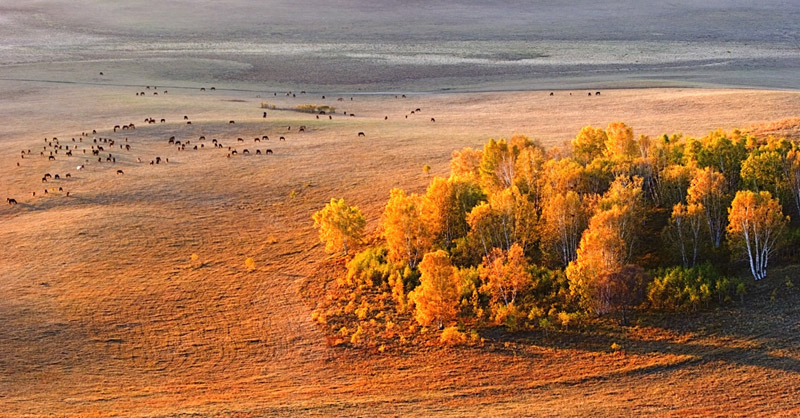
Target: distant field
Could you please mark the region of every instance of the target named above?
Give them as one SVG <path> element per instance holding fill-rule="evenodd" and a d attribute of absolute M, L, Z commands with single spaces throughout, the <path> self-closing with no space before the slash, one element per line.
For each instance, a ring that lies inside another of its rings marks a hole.
<path fill-rule="evenodd" d="M 375 355 L 329 347 L 309 315 L 316 304 L 307 297 L 332 273 L 309 219 L 330 197 L 342 196 L 362 208 L 373 231 L 391 187 L 420 191 L 428 180 L 421 167 L 429 163 L 432 176 L 445 174 L 451 151 L 520 132 L 553 146 L 571 138 L 584 125 L 624 120 L 640 134 L 682 133 L 692 135 L 789 118 L 800 114 L 800 95 L 794 92 L 678 89 L 606 90 L 591 98 L 583 91 L 497 93 L 352 96 L 326 95 L 269 96 L 266 92 L 201 91 L 160 87 L 158 96 L 135 97 L 136 88 L 4 82 L 2 141 L 0 152 L 0 195 L 17 198 L 18 206 L 1 205 L 0 314 L 0 410 L 11 416 L 46 413 L 169 416 L 183 414 L 394 414 L 544 413 L 616 415 L 622 413 L 726 413 L 731 407 L 765 414 L 796 409 L 798 311 L 790 299 L 768 302 L 772 286 L 781 286 L 780 271 L 752 297 L 753 310 L 702 314 L 673 321 L 643 320 L 637 328 L 590 334 L 490 336 L 486 348 L 457 350 L 425 348 L 416 353 Z M 291 111 L 271 111 L 262 119 L 262 99 L 289 109 L 305 102 L 338 106 L 332 119 Z M 115 139 L 113 164 L 82 154 L 94 137 Z M 55 135 L 77 155 L 49 161 L 37 154 Z M 183 152 L 166 143 L 169 137 L 192 142 Z M 40 182 L 45 172 L 62 174 L 59 181 Z M 624 356 L 607 350 L 614 341 L 626 348 Z M 135 123 L 137 129 L 113 132 L 113 125 Z M 154 157 L 169 158 L 169 164 L 149 165 Z M 248 273 L 244 263 L 251 256 L 256 270 Z M 212 148 L 211 138 L 218 138 L 226 148 Z M 227 159 L 228 145 L 241 153 Z M 21 160 L 19 152 L 30 148 L 33 154 Z M 265 135 L 271 140 L 255 143 L 253 137 Z M 80 133 L 97 129 L 80 143 Z M 119 150 L 118 144 L 131 144 L 131 151 Z M 273 155 L 254 155 L 270 147 Z"/>

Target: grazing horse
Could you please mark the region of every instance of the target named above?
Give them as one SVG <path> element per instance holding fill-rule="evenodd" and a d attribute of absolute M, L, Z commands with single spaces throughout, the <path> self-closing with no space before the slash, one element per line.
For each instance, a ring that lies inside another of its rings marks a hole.
<path fill-rule="evenodd" d="M 592 96 L 592 93 L 590 92 L 588 92 L 588 96 Z"/>
<path fill-rule="evenodd" d="M 236 123 L 235 122 L 234 120 L 231 120 L 227 123 L 232 124 Z"/>
<path fill-rule="evenodd" d="M 435 118 L 431 118 L 431 122 L 435 122 Z"/>
<path fill-rule="evenodd" d="M 190 121 L 185 122 L 188 124 L 186 125 L 190 125 L 193 123 Z"/>
<path fill-rule="evenodd" d="M 550 92 L 549 96 L 550 94 L 550 96 L 554 96 L 554 92 Z"/>
<path fill-rule="evenodd" d="M 259 149 L 257 149 L 256 152 L 257 155 L 261 155 L 261 150 Z"/>
<path fill-rule="evenodd" d="M 14 205 L 18 203 L 15 199 L 11 198 L 7 198 L 7 203 L 10 205 Z"/>
<path fill-rule="evenodd" d="M 211 91 L 215 91 L 216 90 L 215 87 L 211 87 L 210 89 Z"/>
<path fill-rule="evenodd" d="M 240 142 L 244 142 L 244 139 L 242 138 L 237 138 L 237 141 Z"/>
<path fill-rule="evenodd" d="M 51 154 L 48 158 L 48 160 L 55 160 L 55 157 L 52 155 Z"/>
<path fill-rule="evenodd" d="M 71 178 L 71 174 L 70 173 L 66 173 L 65 176 L 65 178 Z"/>
<path fill-rule="evenodd" d="M 113 129 L 114 133 L 115 132 L 122 127 L 119 125 L 115 125 Z"/>
<path fill-rule="evenodd" d="M 206 91 L 206 89 L 204 88 L 200 88 L 200 91 Z"/>
<path fill-rule="evenodd" d="M 268 154 L 273 154 L 273 151 L 270 149 L 266 149 L 265 153 Z"/>
<path fill-rule="evenodd" d="M 358 132 L 358 137 L 365 137 L 365 133 L 363 132 Z"/>
<path fill-rule="evenodd" d="M 123 170 L 119 169 L 121 170 L 117 170 L 116 173 L 117 175 L 124 174 Z"/>
<path fill-rule="evenodd" d="M 60 180 L 60 178 L 59 174 L 57 174 L 54 176 L 54 180 Z"/>
<path fill-rule="evenodd" d="M 188 120 L 189 119 L 187 115 L 185 115 L 183 119 L 186 120 Z"/>
<path fill-rule="evenodd" d="M 284 141 L 286 140 L 284 136 L 280 136 L 279 139 L 279 141 Z"/>
<path fill-rule="evenodd" d="M 243 154 L 248 154 L 250 153 L 248 149 L 244 149 L 243 152 Z"/>
<path fill-rule="evenodd" d="M 306 127 L 302 126 L 299 128 L 299 132 L 305 132 L 305 128 Z"/>
<path fill-rule="evenodd" d="M 598 91 L 594 94 L 597 96 L 601 95 L 600 94 L 600 92 Z"/>
<path fill-rule="evenodd" d="M 269 140 L 269 137 L 267 135 L 263 135 L 265 136 L 262 136 L 262 140 Z"/>
<path fill-rule="evenodd" d="M 163 118 L 161 119 L 160 120 L 161 123 L 165 123 L 165 119 Z"/>

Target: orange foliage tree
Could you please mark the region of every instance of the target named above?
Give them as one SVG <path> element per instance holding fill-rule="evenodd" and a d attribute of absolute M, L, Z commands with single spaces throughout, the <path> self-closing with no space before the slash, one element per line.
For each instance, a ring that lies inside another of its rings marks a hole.
<path fill-rule="evenodd" d="M 515 302 L 518 294 L 523 292 L 531 285 L 531 277 L 527 270 L 528 266 L 522 247 L 515 243 L 507 252 L 497 248 L 493 249 L 488 256 L 484 258 L 479 273 L 484 283 L 482 290 L 490 295 L 492 305 L 501 303 L 507 307 Z"/>
<path fill-rule="evenodd" d="M 688 189 L 688 199 L 689 203 L 699 205 L 703 210 L 710 235 L 711 242 L 715 248 L 718 248 L 721 244 L 725 229 L 726 219 L 725 212 L 729 201 L 728 183 L 723 175 L 710 167 L 703 169 L 697 169 Z"/>
<path fill-rule="evenodd" d="M 391 190 L 389 200 L 384 210 L 383 219 L 383 234 L 387 244 L 389 260 L 396 262 L 406 262 L 411 269 L 415 268 L 424 254 L 432 248 L 433 235 L 424 219 L 422 198 L 416 194 L 406 195 L 403 190 L 395 188 Z"/>
<path fill-rule="evenodd" d="M 443 249 L 425 254 L 419 265 L 420 277 L 420 284 L 409 295 L 409 299 L 415 303 L 415 318 L 420 325 L 427 326 L 434 323 L 440 330 L 446 324 L 453 320 L 458 312 L 458 304 L 460 296 L 459 289 L 459 277 L 456 268 L 452 266 L 448 255 Z"/>
<path fill-rule="evenodd" d="M 357 207 L 347 205 L 343 199 L 331 199 L 331 201 L 320 210 L 313 214 L 314 226 L 319 229 L 320 240 L 326 243 L 326 250 L 330 252 L 343 251 L 346 256 L 349 250 L 348 243 L 358 243 L 362 238 L 366 222 L 365 217 Z"/>
<path fill-rule="evenodd" d="M 730 240 L 744 249 L 748 258 L 751 272 L 755 279 L 759 280 L 765 277 L 769 259 L 779 241 L 782 230 L 788 222 L 788 217 L 783 215 L 780 203 L 765 190 L 758 193 L 750 191 L 738 191 L 728 211 L 729 221 L 727 231 Z"/>

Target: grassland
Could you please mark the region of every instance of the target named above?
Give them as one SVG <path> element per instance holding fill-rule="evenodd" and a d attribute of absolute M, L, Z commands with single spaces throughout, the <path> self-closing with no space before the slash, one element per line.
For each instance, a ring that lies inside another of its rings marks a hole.
<path fill-rule="evenodd" d="M 649 315 L 624 328 L 602 323 L 591 329 L 512 334 L 490 330 L 482 347 L 452 349 L 435 346 L 381 354 L 330 346 L 310 315 L 329 281 L 341 273 L 342 261 L 327 258 L 312 227 L 311 214 L 335 196 L 361 207 L 373 235 L 391 187 L 421 192 L 431 176 L 446 174 L 451 151 L 520 133 L 554 147 L 572 138 L 583 126 L 625 121 L 639 134 L 701 136 L 715 129 L 747 128 L 753 133 L 798 136 L 799 92 L 796 9 L 779 0 L 683 2 L 640 1 L 502 2 L 283 1 L 169 2 L 138 0 L 123 2 L 38 0 L 22 3 L 0 2 L 0 198 L 16 198 L 18 205 L 0 205 L 0 417 L 59 416 L 534 415 L 589 416 L 652 415 L 800 416 L 800 319 L 797 266 L 777 266 L 767 279 L 751 287 L 743 305 L 685 315 Z M 97 137 L 115 139 L 114 164 L 83 155 Z M 54 162 L 38 155 L 53 137 L 76 149 L 72 158 L 56 153 Z M 332 119 L 290 110 L 307 103 L 337 107 Z M 181 151 L 166 142 L 170 136 L 191 144 Z M 137 129 L 113 132 L 112 126 L 131 123 Z M 61 180 L 40 181 L 44 173 L 61 174 Z M 276 106 L 263 119 L 262 101 Z M 225 144 L 222 149 L 211 146 L 212 137 Z M 241 152 L 228 159 L 229 146 Z"/>
<path fill-rule="evenodd" d="M 420 191 L 428 180 L 421 167 L 429 163 L 432 175 L 446 173 L 451 150 L 520 132 L 554 146 L 570 138 L 583 126 L 623 119 L 641 134 L 681 133 L 700 136 L 713 129 L 756 125 L 773 130 L 793 123 L 760 124 L 795 117 L 800 110 L 800 95 L 794 92 L 678 89 L 604 90 L 598 98 L 581 91 L 481 93 L 359 96 L 337 103 L 335 98 L 271 96 L 268 100 L 288 109 L 309 102 L 334 104 L 357 117 L 334 116 L 332 120 L 291 111 L 272 111 L 263 119 L 259 93 L 169 88 L 169 94 L 134 96 L 138 88 L 5 82 L 3 141 L 0 156 L 0 195 L 17 198 L 19 205 L 0 207 L 0 272 L 0 320 L 0 411 L 7 416 L 58 414 L 163 416 L 235 414 L 242 415 L 475 414 L 608 415 L 631 414 L 798 414 L 796 379 L 799 372 L 797 291 L 786 288 L 784 277 L 796 277 L 796 268 L 777 269 L 748 296 L 745 306 L 678 317 L 644 317 L 634 327 L 527 334 L 487 333 L 485 347 L 462 349 L 423 347 L 414 352 L 377 354 L 330 347 L 311 318 L 316 296 L 342 265 L 327 259 L 311 225 L 310 215 L 331 197 L 340 196 L 362 207 L 374 232 L 390 187 Z M 117 163 L 99 163 L 79 152 L 94 137 L 129 141 L 131 151 L 113 150 Z M 75 156 L 49 161 L 38 154 L 47 136 L 72 146 L 71 138 L 96 128 L 97 134 L 84 138 Z M 172 136 L 206 147 L 180 151 L 166 142 Z M 72 173 L 71 179 L 41 183 L 43 173 Z M 135 122 L 136 130 L 112 132 L 112 125 Z M 252 152 L 227 158 L 227 146 Z M 166 123 L 143 124 L 144 117 L 165 118 Z M 155 156 L 169 159 L 169 164 L 148 165 Z M 255 149 L 272 148 L 274 155 L 254 155 Z M 218 138 L 226 148 L 211 148 L 211 138 Z M 272 140 L 255 143 L 252 138 L 268 134 Z M 20 150 L 31 148 L 33 155 L 20 159 Z M 256 262 L 252 272 L 244 264 L 249 256 Z M 74 170 L 88 159 L 85 170 Z"/>

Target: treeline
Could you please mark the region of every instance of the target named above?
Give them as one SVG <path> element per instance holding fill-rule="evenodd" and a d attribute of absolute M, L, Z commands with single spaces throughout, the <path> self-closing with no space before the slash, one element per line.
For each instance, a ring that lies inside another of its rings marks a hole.
<path fill-rule="evenodd" d="M 491 140 L 480 150 L 468 148 L 453 153 L 449 178 L 434 178 L 423 195 L 392 189 L 381 220 L 380 237 L 347 261 L 347 271 L 313 315 L 341 342 L 374 346 L 393 339 L 408 340 L 422 329 L 447 329 L 440 336 L 445 343 L 464 343 L 478 338 L 471 332 L 484 326 L 504 325 L 511 329 L 567 327 L 590 316 L 611 315 L 626 324 L 635 310 L 694 310 L 744 299 L 747 290 L 744 281 L 715 266 L 745 265 L 756 280 L 764 278 L 773 255 L 788 234 L 789 218 L 783 213 L 800 214 L 800 146 L 781 138 L 760 139 L 738 132 L 715 131 L 702 138 L 634 136 L 632 128 L 616 121 L 603 128 L 585 127 L 569 144 L 549 150 L 524 136 L 514 136 L 509 140 Z M 346 252 L 363 239 L 365 224 L 362 213 L 342 200 L 334 200 L 313 217 L 330 252 Z"/>

